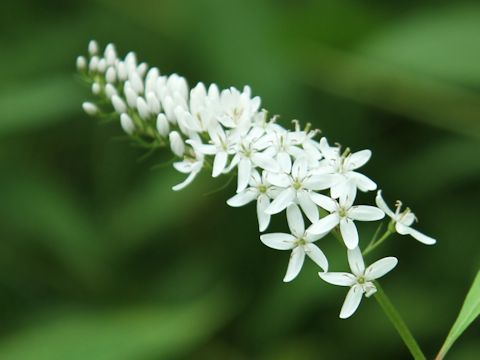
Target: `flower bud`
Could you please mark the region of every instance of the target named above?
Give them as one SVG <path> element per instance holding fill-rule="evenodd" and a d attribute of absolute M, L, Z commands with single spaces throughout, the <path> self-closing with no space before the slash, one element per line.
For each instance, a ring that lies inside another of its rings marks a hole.
<path fill-rule="evenodd" d="M 127 100 L 129 107 L 135 108 L 136 106 L 136 102 L 138 95 L 132 88 L 129 81 L 126 81 L 125 83 L 124 90 L 125 96 Z"/>
<path fill-rule="evenodd" d="M 185 150 L 185 146 L 183 141 L 180 135 L 177 131 L 172 131 L 169 135 L 170 146 L 173 153 L 179 157 L 183 157 Z"/>
<path fill-rule="evenodd" d="M 105 58 L 107 63 L 107 65 L 114 65 L 117 56 L 115 48 L 113 44 L 109 43 L 106 47 L 104 53 Z"/>
<path fill-rule="evenodd" d="M 88 51 L 91 56 L 98 54 L 98 44 L 95 40 L 91 40 L 88 45 Z"/>
<path fill-rule="evenodd" d="M 161 136 L 165 137 L 169 134 L 170 128 L 169 123 L 164 113 L 160 113 L 159 115 L 158 113 L 156 125 L 157 130 Z"/>
<path fill-rule="evenodd" d="M 146 97 L 147 103 L 150 110 L 153 114 L 157 114 L 159 113 L 161 109 L 160 107 L 160 103 L 157 98 L 155 94 L 153 92 L 149 92 Z"/>
<path fill-rule="evenodd" d="M 150 117 L 150 111 L 148 106 L 145 100 L 141 97 L 137 97 L 136 104 L 140 117 L 146 120 Z"/>
<path fill-rule="evenodd" d="M 98 112 L 98 107 L 94 104 L 90 102 L 84 102 L 82 105 L 83 110 L 89 115 L 92 116 L 96 115 Z"/>
<path fill-rule="evenodd" d="M 115 83 L 116 81 L 116 77 L 117 77 L 115 69 L 111 66 L 107 68 L 106 75 L 105 77 L 107 82 L 110 83 Z"/>
<path fill-rule="evenodd" d="M 76 60 L 76 66 L 78 71 L 82 71 L 86 69 L 87 65 L 87 61 L 85 57 L 83 56 L 78 56 Z"/>
<path fill-rule="evenodd" d="M 106 60 L 104 58 L 100 58 L 102 59 L 99 59 L 97 69 L 100 73 L 104 73 L 106 71 L 107 65 Z"/>
<path fill-rule="evenodd" d="M 117 113 L 124 113 L 128 110 L 127 109 L 125 102 L 117 95 L 113 95 L 111 99 L 113 107 Z"/>
<path fill-rule="evenodd" d="M 117 95 L 118 94 L 116 89 L 112 84 L 108 83 L 107 83 L 105 87 L 105 92 L 108 98 L 111 99 L 113 95 Z"/>
<path fill-rule="evenodd" d="M 96 82 L 95 81 L 92 85 L 91 89 L 93 94 L 96 95 L 100 94 L 101 90 L 101 85 Z"/>
<path fill-rule="evenodd" d="M 144 89 L 143 81 L 142 80 L 138 73 L 134 71 L 130 71 L 128 77 L 131 85 L 134 91 L 138 94 L 142 94 Z"/>
<path fill-rule="evenodd" d="M 124 81 L 127 80 L 128 76 L 128 74 L 126 66 L 124 62 L 120 61 L 121 62 L 118 62 L 116 66 L 117 68 L 117 74 L 120 81 Z"/>
<path fill-rule="evenodd" d="M 122 113 L 120 117 L 120 120 L 122 128 L 128 135 L 132 135 L 133 134 L 135 130 L 135 126 L 132 120 L 128 114 L 124 113 Z"/>
<path fill-rule="evenodd" d="M 94 72 L 98 70 L 98 68 L 99 58 L 96 56 L 92 56 L 89 63 L 89 70 L 90 72 Z"/>

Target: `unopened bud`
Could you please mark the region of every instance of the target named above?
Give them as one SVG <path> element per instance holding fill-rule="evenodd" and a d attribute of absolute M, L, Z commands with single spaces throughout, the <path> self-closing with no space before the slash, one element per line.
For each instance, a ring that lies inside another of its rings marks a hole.
<path fill-rule="evenodd" d="M 111 99 L 113 107 L 117 113 L 124 113 L 128 110 L 127 109 L 125 102 L 117 95 L 113 95 Z"/>
<path fill-rule="evenodd" d="M 141 97 L 137 97 L 136 104 L 140 117 L 146 120 L 147 119 L 150 117 L 150 111 L 148 106 L 145 100 Z"/>
<path fill-rule="evenodd" d="M 185 150 L 185 146 L 183 141 L 180 135 L 177 131 L 172 131 L 169 135 L 170 146 L 173 153 L 179 157 L 183 157 Z"/>
<path fill-rule="evenodd" d="M 135 130 L 135 126 L 132 120 L 128 114 L 124 113 L 122 113 L 120 117 L 120 120 L 122 128 L 128 135 L 132 135 L 133 134 Z"/>
<path fill-rule="evenodd" d="M 98 54 L 98 44 L 95 40 L 91 40 L 88 45 L 88 51 L 91 56 Z"/>
<path fill-rule="evenodd" d="M 82 105 L 83 110 L 89 115 L 92 116 L 96 115 L 98 112 L 98 107 L 94 104 L 90 102 L 84 102 Z"/>
<path fill-rule="evenodd" d="M 147 103 L 149 108 L 152 113 L 157 114 L 159 113 L 161 109 L 160 104 L 154 92 L 149 92 L 146 97 Z"/>
<path fill-rule="evenodd" d="M 165 115 L 166 114 L 161 113 L 157 115 L 157 120 L 156 124 L 157 130 L 161 136 L 165 137 L 169 134 L 170 128 L 169 123 Z"/>
<path fill-rule="evenodd" d="M 78 71 L 82 71 L 86 69 L 87 65 L 87 61 L 85 57 L 83 56 L 78 56 L 76 60 L 76 66 Z"/>

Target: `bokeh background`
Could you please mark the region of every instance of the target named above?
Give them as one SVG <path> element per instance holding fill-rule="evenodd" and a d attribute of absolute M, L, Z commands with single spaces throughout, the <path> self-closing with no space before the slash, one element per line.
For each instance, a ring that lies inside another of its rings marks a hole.
<path fill-rule="evenodd" d="M 142 60 L 159 67 L 164 73 L 179 72 L 191 81 L 215 82 L 222 86 L 250 84 L 265 108 L 280 115 L 284 125 L 294 118 L 314 123 L 332 140 L 356 149 L 371 148 L 375 156 L 364 170 L 380 184 L 389 203 L 401 198 L 421 218 L 417 228 L 439 239 L 437 247 L 426 247 L 408 237 L 395 237 L 368 260 L 387 255 L 399 256 L 399 267 L 383 281 L 384 288 L 404 316 L 430 359 L 438 350 L 454 320 L 480 262 L 479 222 L 480 134 L 480 2 L 426 0 L 422 1 L 339 0 L 325 1 L 126 0 L 45 1 L 7 0 L 0 8 L 0 360 L 135 359 L 408 359 L 408 352 L 374 300 L 367 300 L 348 322 L 337 318 L 346 290 L 321 283 L 311 262 L 292 284 L 282 282 L 289 254 L 268 249 L 259 242 L 254 206 L 238 209 L 229 208 L 224 201 L 234 193 L 234 185 L 222 189 L 225 179 L 213 182 L 206 175 L 178 194 L 169 189 L 183 178 L 170 167 L 167 151 L 142 159 L 143 151 L 126 142 L 119 126 L 100 125 L 81 111 L 81 102 L 89 98 L 89 91 L 75 76 L 75 59 L 93 37 L 103 44 L 113 41 L 121 54 L 134 49 Z M 451 359 L 480 359 L 479 323 L 475 323 L 449 353 Z M 335 270 L 345 269 L 344 252 L 333 239 L 322 242 Z M 270 229 L 281 230 L 285 222 L 280 215 Z M 364 244 L 375 229 L 364 226 Z M 374 194 L 365 194 L 361 200 L 373 202 Z"/>

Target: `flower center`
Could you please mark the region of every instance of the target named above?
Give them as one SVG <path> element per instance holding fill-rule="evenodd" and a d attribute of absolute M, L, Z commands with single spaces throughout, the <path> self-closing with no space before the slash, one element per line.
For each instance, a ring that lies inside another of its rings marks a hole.
<path fill-rule="evenodd" d="M 303 246 L 307 244 L 307 243 L 305 239 L 301 238 L 302 239 L 297 239 L 296 243 L 298 244 L 296 245 Z"/>
<path fill-rule="evenodd" d="M 267 186 L 266 186 L 262 184 L 262 185 L 259 186 L 258 189 L 260 193 L 266 193 L 267 191 Z"/>
<path fill-rule="evenodd" d="M 362 276 L 361 276 L 357 278 L 357 282 L 360 284 L 364 284 L 366 283 L 366 279 Z"/>
<path fill-rule="evenodd" d="M 343 218 L 348 216 L 348 210 L 344 208 L 340 208 L 339 211 L 339 216 Z"/>
<path fill-rule="evenodd" d="M 302 183 L 297 177 L 293 183 L 293 188 L 296 190 L 300 190 L 302 187 Z"/>

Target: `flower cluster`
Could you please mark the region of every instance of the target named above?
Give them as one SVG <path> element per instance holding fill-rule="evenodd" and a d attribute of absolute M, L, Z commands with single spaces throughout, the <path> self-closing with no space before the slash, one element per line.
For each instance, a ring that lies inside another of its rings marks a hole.
<path fill-rule="evenodd" d="M 436 241 L 410 228 L 415 219 L 411 211 L 393 213 L 384 202 L 379 191 L 377 197 L 377 206 L 355 205 L 356 193 L 377 190 L 377 184 L 358 170 L 370 160 L 371 150 L 354 152 L 329 143 L 325 137 L 318 139 L 319 131 L 311 129 L 309 125 L 302 129 L 296 120 L 291 129 L 284 128 L 262 108 L 260 97 L 252 96 L 250 87 L 221 89 L 215 84 L 207 86 L 200 82 L 190 89 L 185 79 L 177 74 L 164 75 L 156 68 L 138 62 L 135 54 L 131 52 L 123 59 L 118 56 L 114 46 L 109 43 L 101 54 L 96 41 L 90 41 L 88 58 L 81 56 L 77 59 L 77 68 L 99 100 L 95 102 L 84 102 L 83 107 L 88 114 L 119 120 L 124 132 L 145 147 L 153 148 L 168 146 L 178 159 L 173 168 L 186 175 L 185 181 L 172 187 L 178 191 L 189 185 L 203 169 L 209 169 L 213 178 L 225 174 L 237 174 L 236 194 L 226 201 L 231 207 L 241 207 L 255 200 L 260 233 L 268 229 L 272 215 L 285 211 L 290 233 L 268 233 L 260 236 L 260 240 L 268 247 L 280 250 L 292 250 L 284 281 L 292 281 L 300 272 L 306 255 L 321 268 L 320 277 L 328 283 L 351 287 L 340 314 L 342 318 L 350 316 L 357 308 L 364 293 L 367 297 L 377 291 L 373 280 L 392 270 L 397 265 L 397 259 L 392 257 L 381 259 L 365 269 L 356 222 L 381 220 L 386 214 L 392 218 L 391 223 L 400 234 L 409 234 L 424 243 L 431 244 Z M 344 243 L 353 274 L 329 272 L 328 258 L 316 243 L 332 231 Z"/>

